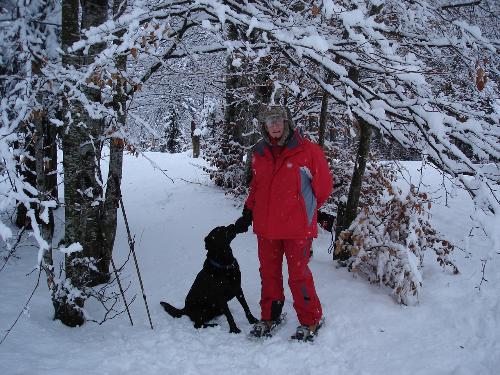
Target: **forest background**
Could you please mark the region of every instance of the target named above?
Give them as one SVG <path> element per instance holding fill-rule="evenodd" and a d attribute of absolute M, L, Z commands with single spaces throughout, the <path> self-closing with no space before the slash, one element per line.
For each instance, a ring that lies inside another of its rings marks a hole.
<path fill-rule="evenodd" d="M 452 196 L 448 183 L 466 191 L 474 204 L 470 237 L 484 232 L 491 244 L 482 264 L 483 280 L 487 280 L 487 264 L 500 250 L 499 159 L 500 155 L 499 44 L 499 3 L 494 1 L 384 1 L 380 0 L 310 1 L 180 1 L 120 0 L 112 1 L 56 0 L 6 1 L 0 3 L 0 66 L 1 120 L 0 135 L 1 209 L 2 269 L 15 257 L 17 249 L 26 241 L 35 238 L 37 273 L 44 274 L 55 318 L 70 326 L 81 326 L 88 319 L 85 302 L 93 299 L 102 305 L 104 314 L 99 324 L 124 311 L 115 308 L 122 295 L 115 288 L 120 270 L 112 262 L 118 216 L 123 205 L 121 194 L 124 152 L 144 155 L 148 151 L 174 153 L 191 149 L 209 162 L 203 168 L 215 184 L 237 198 L 246 196 L 252 147 L 260 138 L 258 111 L 261 103 L 287 105 L 300 129 L 323 148 L 334 173 L 336 188 L 324 210 L 336 216 L 333 258 L 370 281 L 387 285 L 398 303 L 416 305 L 422 286 L 423 252 L 433 251 L 440 265 L 459 273 L 451 255 L 456 246 L 434 228 L 428 216 L 433 203 L 420 181 L 404 191 L 396 184 L 400 160 L 420 160 L 442 172 L 442 196 Z M 64 224 L 55 237 L 54 209 L 64 209 Z M 63 186 L 57 185 L 57 166 L 62 164 Z M 62 264 L 54 263 L 54 251 L 65 254 Z"/>

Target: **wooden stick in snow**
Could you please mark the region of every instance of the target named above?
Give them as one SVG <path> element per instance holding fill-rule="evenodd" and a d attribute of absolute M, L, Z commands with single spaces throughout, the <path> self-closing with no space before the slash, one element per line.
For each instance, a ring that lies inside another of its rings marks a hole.
<path fill-rule="evenodd" d="M 136 256 L 135 251 L 135 247 L 134 249 L 135 242 L 131 235 L 125 210 L 121 194 L 119 195 L 120 204 L 125 223 L 128 237 L 128 241 L 134 260 L 136 269 L 138 276 L 143 297 L 148 316 L 151 329 L 153 329 L 153 326 L 148 305 L 147 300 L 144 289 L 141 275 Z"/>

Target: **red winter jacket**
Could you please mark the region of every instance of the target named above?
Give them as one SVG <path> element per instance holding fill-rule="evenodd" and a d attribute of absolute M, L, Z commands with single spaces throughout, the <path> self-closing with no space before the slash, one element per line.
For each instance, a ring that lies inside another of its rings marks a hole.
<path fill-rule="evenodd" d="M 253 213 L 253 230 L 259 236 L 269 239 L 288 239 L 311 238 L 317 236 L 317 210 L 326 200 L 332 191 L 333 183 L 327 162 L 321 148 L 316 144 L 302 137 L 296 129 L 275 161 L 270 145 L 264 139 L 255 146 L 252 162 L 253 175 L 249 195 L 245 204 Z"/>

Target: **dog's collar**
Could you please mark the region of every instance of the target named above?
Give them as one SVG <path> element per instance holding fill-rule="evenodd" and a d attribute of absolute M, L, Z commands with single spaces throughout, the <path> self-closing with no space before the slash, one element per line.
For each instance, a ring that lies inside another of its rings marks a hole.
<path fill-rule="evenodd" d="M 210 258 L 207 258 L 208 262 L 217 268 L 227 270 L 235 268 L 237 265 L 236 258 L 231 264 L 227 265 L 224 265 L 217 262 Z"/>

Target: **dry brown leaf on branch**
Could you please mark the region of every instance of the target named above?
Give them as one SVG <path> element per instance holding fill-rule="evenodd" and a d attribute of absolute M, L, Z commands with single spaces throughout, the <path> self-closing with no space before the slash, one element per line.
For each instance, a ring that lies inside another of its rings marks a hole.
<path fill-rule="evenodd" d="M 481 67 L 479 67 L 476 72 L 476 86 L 479 91 L 482 91 L 486 85 L 487 79 L 484 69 Z"/>
<path fill-rule="evenodd" d="M 123 147 L 124 146 L 124 142 L 123 139 L 119 138 L 113 138 L 112 141 L 113 145 L 120 147 Z"/>

